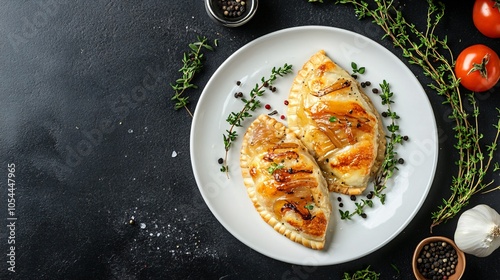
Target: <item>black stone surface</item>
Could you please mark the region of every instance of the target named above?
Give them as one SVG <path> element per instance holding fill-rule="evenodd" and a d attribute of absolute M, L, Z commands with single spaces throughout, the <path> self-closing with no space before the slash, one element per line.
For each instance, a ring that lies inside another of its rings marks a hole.
<path fill-rule="evenodd" d="M 448 193 L 456 158 L 452 126 L 446 116 L 447 108 L 433 91 L 426 89 L 434 110 L 440 133 L 439 166 L 430 194 L 414 220 L 392 241 L 381 249 L 357 260 L 338 265 L 302 267 L 273 260 L 244 245 L 223 228 L 204 203 L 192 174 L 189 150 L 191 118 L 184 110 L 174 111 L 169 84 L 177 78 L 183 51 L 200 35 L 219 40 L 219 47 L 208 53 L 204 69 L 194 81 L 200 88 L 189 93 L 193 112 L 203 87 L 220 64 L 235 51 L 255 38 L 284 28 L 305 25 L 327 25 L 355 31 L 375 40 L 403 59 L 399 50 L 393 48 L 389 41 L 381 39 L 382 32 L 368 21 L 357 21 L 351 6 L 309 3 L 305 0 L 290 1 L 286 0 L 261 1 L 257 15 L 243 27 L 231 29 L 217 25 L 206 14 L 203 1 L 65 1 L 61 0 L 7 1 L 0 2 L 0 221 L 0 279 L 341 279 L 344 272 L 352 272 L 370 265 L 382 275 L 381 279 L 412 279 L 411 258 L 417 242 L 429 235 L 430 214 Z M 436 32 L 441 35 L 446 34 L 455 53 L 472 44 L 483 43 L 500 52 L 500 41 L 484 37 L 474 28 L 471 17 L 472 1 L 446 1 L 446 14 Z M 463 279 L 500 279 L 500 250 L 485 259 L 467 255 L 467 268 Z M 500 86 L 478 97 L 481 110 L 480 121 L 485 138 L 492 140 L 494 130 L 490 125 L 495 121 L 500 100 Z M 16 166 L 15 216 L 15 272 L 8 271 L 10 257 L 7 178 L 10 163 Z M 405 15 L 420 28 L 425 27 L 426 5 L 423 1 L 399 1 Z M 500 211 L 499 193 L 475 196 L 467 208 L 485 202 Z M 457 218 L 435 228 L 432 234 L 452 237 L 457 223 Z M 408 65 L 423 85 L 430 83 L 418 68 Z M 485 181 L 498 180 L 498 174 L 489 173 Z"/>

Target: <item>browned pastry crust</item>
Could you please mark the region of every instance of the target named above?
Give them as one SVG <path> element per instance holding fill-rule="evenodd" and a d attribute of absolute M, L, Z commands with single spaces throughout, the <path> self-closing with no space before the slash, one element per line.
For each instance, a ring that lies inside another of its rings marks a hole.
<path fill-rule="evenodd" d="M 257 211 L 264 220 L 277 231 L 290 239 L 313 249 L 323 249 L 331 210 L 327 185 L 316 162 L 296 135 L 288 129 L 281 123 L 266 115 L 261 115 L 250 125 L 245 134 L 241 150 L 240 162 L 243 179 L 249 195 Z"/>
<path fill-rule="evenodd" d="M 365 190 L 370 180 L 379 170 L 384 158 L 386 141 L 382 122 L 379 114 L 368 97 L 362 90 L 357 81 L 347 72 L 330 59 L 321 49 L 306 62 L 295 78 L 289 95 L 288 118 L 288 124 L 290 129 L 295 132 L 317 161 L 327 182 L 330 191 L 353 195 L 359 195 Z"/>

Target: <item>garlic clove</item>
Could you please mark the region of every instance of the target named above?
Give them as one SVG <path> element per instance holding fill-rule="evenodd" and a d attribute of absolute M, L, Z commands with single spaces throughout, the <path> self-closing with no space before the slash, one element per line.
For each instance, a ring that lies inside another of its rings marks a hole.
<path fill-rule="evenodd" d="M 460 217 L 458 221 L 454 237 L 457 247 L 464 252 L 479 257 L 485 257 L 489 255 L 500 246 L 500 215 L 492 208 L 484 204 L 480 204 L 475 207 L 464 212 Z"/>

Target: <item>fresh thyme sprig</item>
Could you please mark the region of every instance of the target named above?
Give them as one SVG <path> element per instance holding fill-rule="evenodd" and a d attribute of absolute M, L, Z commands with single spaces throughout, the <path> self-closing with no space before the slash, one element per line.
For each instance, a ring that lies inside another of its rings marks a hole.
<path fill-rule="evenodd" d="M 187 107 L 189 97 L 185 96 L 181 96 L 190 88 L 196 89 L 197 87 L 192 81 L 196 73 L 200 72 L 203 66 L 204 53 L 202 53 L 202 49 L 213 51 L 213 47 L 209 44 L 207 38 L 198 36 L 196 42 L 188 44 L 190 51 L 184 53 L 182 61 L 183 65 L 178 71 L 182 73 L 182 77 L 176 80 L 175 84 L 170 84 L 171 88 L 175 91 L 171 99 L 172 100 L 176 101 L 174 108 L 177 110 L 181 108 L 185 108 L 188 113 L 193 116 L 191 112 Z M 217 41 L 215 39 L 214 43 L 215 47 L 217 45 Z"/>
<path fill-rule="evenodd" d="M 373 270 L 371 270 L 370 266 L 367 266 L 367 268 L 354 272 L 351 276 L 348 272 L 344 272 L 344 274 L 342 280 L 365 280 L 369 279 L 372 280 L 376 280 L 380 279 L 380 273 L 378 273 Z"/>
<path fill-rule="evenodd" d="M 452 177 L 451 189 L 452 193 L 448 199 L 443 199 L 443 204 L 431 215 L 432 223 L 430 229 L 452 218 L 460 212 L 462 208 L 468 204 L 471 197 L 478 192 L 482 192 L 494 182 L 484 182 L 485 175 L 492 168 L 494 172 L 498 171 L 498 164 L 493 162 L 494 157 L 500 132 L 500 118 L 494 126 L 496 130 L 496 135 L 490 145 L 485 145 L 487 152 L 483 152 L 480 142 L 483 137 L 479 130 L 478 121 L 479 109 L 472 91 L 461 95 L 459 86 L 460 81 L 455 75 L 453 67 L 455 62 L 453 54 L 447 43 L 447 38 L 442 39 L 435 35 L 435 28 L 444 16 L 444 4 L 428 0 L 427 24 L 426 29 L 422 32 L 413 24 L 406 21 L 401 11 L 395 7 L 393 1 L 378 0 L 369 5 L 367 2 L 358 0 L 342 0 L 335 2 L 342 4 L 352 4 L 359 19 L 369 17 L 385 31 L 383 38 L 389 38 L 395 46 L 401 49 L 403 55 L 409 63 L 420 66 L 424 74 L 434 81 L 428 86 L 444 98 L 443 104 L 448 104 L 452 111 L 449 117 L 456 123 L 454 128 L 456 141 L 455 147 L 460 158 L 456 163 L 458 169 L 456 175 Z M 467 111 L 465 105 L 467 99 L 472 109 L 472 114 Z"/>
<path fill-rule="evenodd" d="M 261 106 L 261 102 L 258 98 L 263 96 L 265 92 L 265 87 L 272 85 L 278 77 L 282 77 L 287 74 L 292 72 L 292 66 L 286 63 L 280 68 L 273 67 L 269 78 L 261 77 L 261 84 L 256 84 L 249 94 L 250 99 L 244 98 L 240 99 L 244 102 L 244 106 L 240 112 L 231 112 L 226 119 L 230 126 L 223 135 L 225 154 L 223 164 L 220 170 L 227 173 L 230 171 L 227 163 L 228 153 L 233 143 L 237 138 L 238 134 L 235 128 L 242 126 L 242 122 L 246 119 L 252 117 L 251 113 Z"/>
<path fill-rule="evenodd" d="M 338 210 L 342 219 L 351 219 L 355 214 L 366 218 L 364 208 L 367 207 L 373 207 L 373 202 L 371 199 L 374 196 L 380 199 L 381 204 L 385 204 L 386 196 L 385 191 L 388 180 L 393 177 L 395 171 L 398 170 L 397 164 L 401 164 L 405 161 L 401 158 L 398 158 L 396 149 L 398 145 L 402 144 L 403 140 L 408 140 L 407 136 L 402 136 L 399 132 L 399 126 L 396 121 L 401 118 L 396 112 L 392 110 L 391 105 L 394 101 L 392 99 L 394 94 L 390 88 L 390 84 L 384 79 L 380 85 L 381 91 L 381 104 L 386 106 L 386 111 L 382 112 L 383 117 L 390 118 L 390 122 L 386 127 L 390 134 L 386 136 L 387 139 L 384 159 L 380 168 L 381 172 L 374 178 L 374 190 L 369 194 L 370 199 L 362 199 L 360 203 L 356 202 L 354 212 Z"/>
<path fill-rule="evenodd" d="M 348 220 L 352 219 L 353 216 L 358 215 L 362 217 L 366 217 L 365 211 L 365 207 L 369 207 L 372 208 L 373 206 L 373 201 L 370 199 L 361 199 L 361 203 L 355 202 L 355 208 L 353 212 L 351 212 L 348 210 L 344 211 L 339 209 L 340 217 L 343 220 Z"/>
<path fill-rule="evenodd" d="M 399 126 L 396 122 L 400 117 L 396 112 L 392 110 L 391 105 L 393 102 L 392 98 L 394 94 L 390 89 L 390 84 L 385 79 L 380 85 L 382 93 L 380 95 L 382 101 L 382 105 L 386 105 L 387 110 L 381 114 L 386 118 L 390 118 L 391 122 L 387 125 L 387 129 L 390 133 L 387 137 L 385 156 L 381 168 L 382 172 L 375 178 L 375 182 L 374 195 L 380 198 L 382 205 L 385 201 L 385 194 L 381 192 L 387 188 L 386 183 L 393 175 L 396 169 L 398 171 L 397 164 L 401 164 L 404 162 L 402 158 L 397 158 L 397 154 L 396 147 L 401 144 L 402 144 L 403 140 L 407 140 L 407 136 L 402 136 L 399 132 Z"/>

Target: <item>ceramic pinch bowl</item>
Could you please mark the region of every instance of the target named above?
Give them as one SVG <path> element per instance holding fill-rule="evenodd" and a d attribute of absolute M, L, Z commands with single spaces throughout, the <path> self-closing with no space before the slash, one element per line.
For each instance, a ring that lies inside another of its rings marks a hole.
<path fill-rule="evenodd" d="M 238 8 L 238 10 L 232 9 L 231 11 L 227 11 L 228 9 L 228 2 L 234 2 L 229 0 L 205 0 L 205 7 L 208 14 L 211 19 L 218 23 L 228 27 L 237 27 L 242 25 L 248 22 L 255 14 L 257 10 L 258 6 L 258 0 L 242 0 L 236 1 Z M 226 6 L 226 15 L 225 12 L 223 6 Z M 240 10 L 241 7 L 245 7 L 243 11 Z M 245 5 L 241 5 L 242 2 Z"/>
<path fill-rule="evenodd" d="M 466 262 L 465 255 L 456 245 L 451 239 L 441 236 L 434 236 L 423 239 L 417 246 L 413 254 L 412 265 L 414 275 L 417 280 L 433 279 L 432 276 L 426 278 L 423 274 L 426 274 L 419 269 L 428 263 L 427 270 L 435 270 L 436 267 L 432 265 L 437 265 L 437 273 L 441 270 L 444 274 L 435 274 L 438 275 L 444 275 L 445 277 L 441 276 L 437 279 L 460 280 L 465 270 Z M 453 250 L 457 253 L 455 256 L 451 253 Z M 446 244 L 451 246 L 442 247 Z M 423 255 L 424 251 L 428 254 Z M 449 275 L 445 274 L 449 271 Z M 432 248 L 435 248 L 433 253 Z M 452 263 L 456 260 L 455 264 Z"/>

